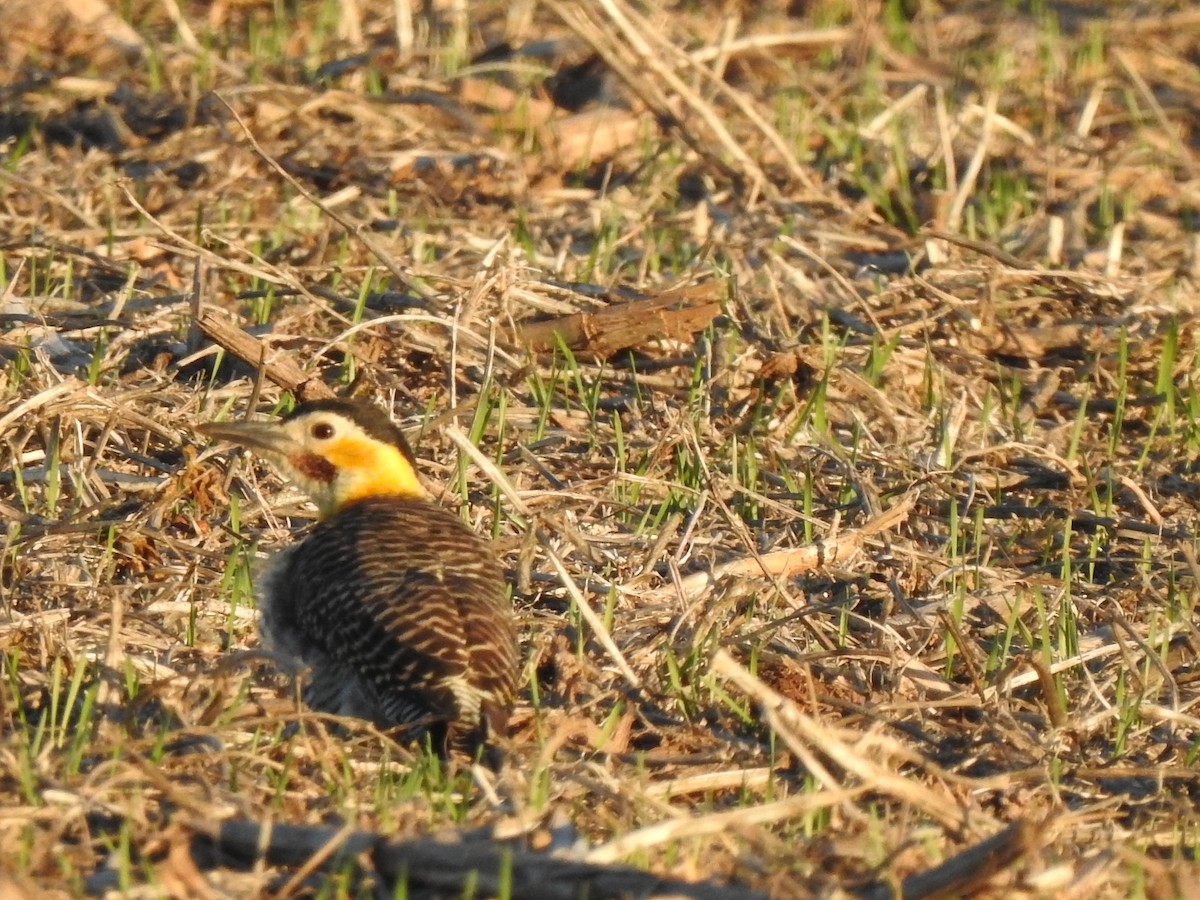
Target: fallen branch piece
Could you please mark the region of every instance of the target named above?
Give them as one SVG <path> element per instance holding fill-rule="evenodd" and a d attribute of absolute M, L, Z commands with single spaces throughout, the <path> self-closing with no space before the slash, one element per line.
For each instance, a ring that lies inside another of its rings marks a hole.
<path fill-rule="evenodd" d="M 382 894 L 390 897 L 402 883 L 411 894 L 418 891 L 459 896 L 469 884 L 477 896 L 505 895 L 533 900 L 565 900 L 665 896 L 695 900 L 766 900 L 766 894 L 737 886 L 687 882 L 665 878 L 631 867 L 594 865 L 511 847 L 492 841 L 443 842 L 430 839 L 388 840 L 374 832 L 292 824 L 264 825 L 253 821 L 231 820 L 214 827 L 206 823 L 192 823 L 199 839 L 219 853 L 231 855 L 246 865 L 262 858 L 271 865 L 302 866 L 316 853 L 326 854 L 328 866 L 338 866 L 365 854 L 386 887 Z"/>
<path fill-rule="evenodd" d="M 203 334 L 223 349 L 255 368 L 261 369 L 265 377 L 280 387 L 292 393 L 302 402 L 333 397 L 333 392 L 316 376 L 306 372 L 286 357 L 277 355 L 269 360 L 265 344 L 252 335 L 228 323 L 211 310 L 202 310 L 196 319 L 196 325 Z"/>
<path fill-rule="evenodd" d="M 524 324 L 518 327 L 517 340 L 535 352 L 550 352 L 557 346 L 556 337 L 574 352 L 602 359 L 620 350 L 642 345 L 652 340 L 691 340 L 694 334 L 704 329 L 720 313 L 721 285 L 712 282 L 664 292 L 656 297 L 618 304 L 593 312 L 576 313 L 548 320 Z"/>

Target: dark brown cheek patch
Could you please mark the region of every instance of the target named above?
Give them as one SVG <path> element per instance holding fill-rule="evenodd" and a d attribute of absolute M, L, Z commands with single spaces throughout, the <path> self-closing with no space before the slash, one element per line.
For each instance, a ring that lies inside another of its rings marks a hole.
<path fill-rule="evenodd" d="M 327 484 L 333 482 L 335 475 L 335 467 L 327 459 L 315 454 L 298 454 L 288 458 L 291 464 L 301 476 Z"/>

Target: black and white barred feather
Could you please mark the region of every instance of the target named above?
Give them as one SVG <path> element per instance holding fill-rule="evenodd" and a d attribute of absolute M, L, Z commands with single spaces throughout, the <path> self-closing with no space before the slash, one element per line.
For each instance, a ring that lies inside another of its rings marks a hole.
<path fill-rule="evenodd" d="M 411 726 L 415 734 L 427 731 L 441 753 L 452 747 L 471 753 L 504 730 L 516 688 L 518 659 L 517 631 L 506 595 L 504 573 L 489 543 L 451 513 L 424 499 L 369 497 L 349 504 L 316 524 L 302 540 L 273 559 L 260 584 L 261 627 L 265 644 L 310 671 L 303 698 L 313 709 L 371 720 L 381 727 Z"/>

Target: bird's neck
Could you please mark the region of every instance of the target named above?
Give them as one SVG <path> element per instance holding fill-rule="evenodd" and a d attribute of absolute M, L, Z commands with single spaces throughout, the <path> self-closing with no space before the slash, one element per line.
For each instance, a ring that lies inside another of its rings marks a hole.
<path fill-rule="evenodd" d="M 352 465 L 339 467 L 338 486 L 335 509 L 370 497 L 397 497 L 407 499 L 428 499 L 427 494 L 413 466 L 399 449 L 389 446 L 376 446 L 363 449 Z"/>

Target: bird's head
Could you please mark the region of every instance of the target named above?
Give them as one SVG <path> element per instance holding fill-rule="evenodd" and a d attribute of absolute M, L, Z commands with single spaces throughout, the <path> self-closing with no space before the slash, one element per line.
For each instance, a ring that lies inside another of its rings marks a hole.
<path fill-rule="evenodd" d="M 270 460 L 312 497 L 323 517 L 333 514 L 346 505 L 368 497 L 387 496 L 422 499 L 427 496 L 417 476 L 414 455 L 401 431 L 381 409 L 367 401 L 338 399 L 303 403 L 283 419 L 269 422 L 208 423 L 197 429 L 207 436 L 245 446 Z"/>

